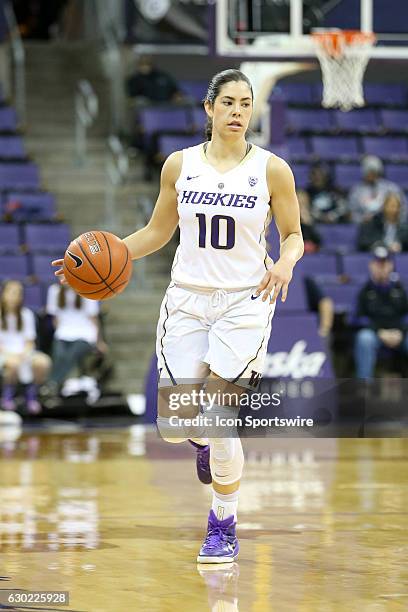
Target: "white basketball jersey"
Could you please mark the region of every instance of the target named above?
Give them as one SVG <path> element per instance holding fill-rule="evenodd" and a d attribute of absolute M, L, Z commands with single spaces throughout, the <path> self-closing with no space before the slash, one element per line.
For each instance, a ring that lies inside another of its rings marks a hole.
<path fill-rule="evenodd" d="M 175 255 L 172 270 L 172 279 L 175 283 L 214 288 L 247 288 L 256 286 L 265 274 L 266 249 L 265 234 L 270 212 L 270 197 L 266 176 L 266 166 L 271 153 L 254 145 L 241 163 L 228 172 L 220 173 L 207 161 L 202 144 L 184 150 L 181 173 L 175 185 L 177 193 L 180 234 L 180 243 Z"/>

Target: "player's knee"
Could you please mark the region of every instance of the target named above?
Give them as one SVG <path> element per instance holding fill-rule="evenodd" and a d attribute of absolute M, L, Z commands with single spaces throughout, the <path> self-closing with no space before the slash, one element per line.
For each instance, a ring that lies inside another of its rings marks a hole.
<path fill-rule="evenodd" d="M 184 435 L 184 429 L 176 424 L 172 424 L 171 418 L 165 417 L 158 415 L 156 421 L 159 432 L 163 440 L 172 443 L 180 443 L 188 439 Z"/>
<path fill-rule="evenodd" d="M 244 457 L 240 438 L 210 438 L 210 463 L 212 478 L 217 484 L 224 485 L 229 485 L 241 480 L 244 462 Z"/>

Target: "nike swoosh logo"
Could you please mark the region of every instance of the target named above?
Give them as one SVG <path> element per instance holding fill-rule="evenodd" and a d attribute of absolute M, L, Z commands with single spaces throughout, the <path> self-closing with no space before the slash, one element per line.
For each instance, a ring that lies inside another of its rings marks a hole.
<path fill-rule="evenodd" d="M 260 297 L 260 294 L 255 296 L 251 295 L 251 300 L 254 300 Z"/>
<path fill-rule="evenodd" d="M 198 175 L 194 176 L 189 176 L 185 177 L 188 179 L 186 180 L 191 180 L 199 177 L 201 175 Z"/>
<path fill-rule="evenodd" d="M 74 254 L 69 251 L 67 251 L 67 254 L 72 258 L 76 265 L 75 264 L 75 268 L 78 268 L 83 265 L 83 263 L 82 259 L 78 256 Z"/>

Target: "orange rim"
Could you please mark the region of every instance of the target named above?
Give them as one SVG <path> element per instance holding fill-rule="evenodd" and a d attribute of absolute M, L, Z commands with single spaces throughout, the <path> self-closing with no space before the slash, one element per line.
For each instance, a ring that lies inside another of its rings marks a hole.
<path fill-rule="evenodd" d="M 374 33 L 368 33 L 356 30 L 342 30 L 340 31 L 316 32 L 311 34 L 312 38 L 324 49 L 327 54 L 334 55 L 341 55 L 346 47 L 365 46 L 374 44 L 376 37 Z"/>

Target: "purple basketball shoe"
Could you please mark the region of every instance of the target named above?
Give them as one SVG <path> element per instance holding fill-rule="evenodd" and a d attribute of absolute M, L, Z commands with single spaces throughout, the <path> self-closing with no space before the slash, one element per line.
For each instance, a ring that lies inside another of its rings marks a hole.
<path fill-rule="evenodd" d="M 230 563 L 234 561 L 238 555 L 239 549 L 239 544 L 235 532 L 236 524 L 232 515 L 223 520 L 218 520 L 213 510 L 210 510 L 208 522 L 207 535 L 197 558 L 197 563 Z"/>
<path fill-rule="evenodd" d="M 212 477 L 210 467 L 210 449 L 209 445 L 203 446 L 196 443 L 191 440 L 188 440 L 193 447 L 196 448 L 197 453 L 196 460 L 196 464 L 197 474 L 200 481 L 204 484 L 212 484 Z"/>

